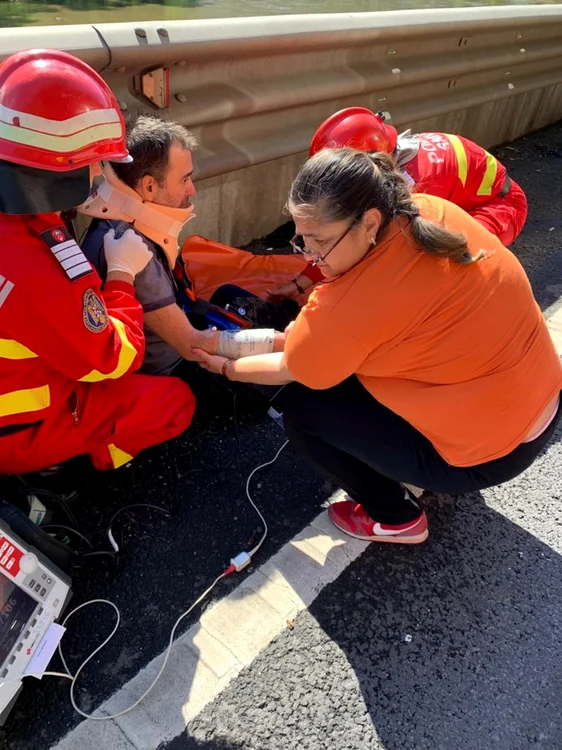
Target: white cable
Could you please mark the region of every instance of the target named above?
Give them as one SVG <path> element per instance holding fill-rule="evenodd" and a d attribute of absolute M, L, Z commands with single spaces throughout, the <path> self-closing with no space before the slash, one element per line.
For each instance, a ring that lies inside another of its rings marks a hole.
<path fill-rule="evenodd" d="M 74 696 L 74 688 L 79 675 L 89 661 L 93 658 L 115 633 L 120 619 L 119 611 L 115 605 L 107 600 L 93 600 L 87 604 L 102 601 L 113 606 L 117 613 L 118 619 L 116 626 L 111 634 L 83 663 L 79 668 L 74 676 L 70 691 L 70 697 L 73 708 L 81 715 L 88 719 L 96 721 L 105 721 L 115 719 L 133 710 L 152 690 L 159 680 L 166 666 L 173 645 L 173 641 L 176 630 L 181 621 L 207 596 L 220 580 L 226 576 L 226 572 L 222 572 L 215 580 L 193 603 L 187 610 L 178 617 L 171 631 L 168 645 L 163 662 L 158 673 L 148 688 L 132 705 L 116 714 L 103 716 L 95 716 L 88 714 L 80 709 L 77 705 Z M 84 604 L 74 610 L 65 618 L 64 622 L 79 609 L 86 605 Z M 59 645 L 59 654 L 61 653 Z"/>
<path fill-rule="evenodd" d="M 62 652 L 61 643 L 59 643 L 58 652 L 66 673 L 58 672 L 43 672 L 26 674 L 0 682 L 0 685 L 21 681 L 25 677 L 34 677 L 53 676 L 71 679 L 70 696 L 71 703 L 76 712 L 85 718 L 95 721 L 106 721 L 115 719 L 133 710 L 152 690 L 159 680 L 167 664 L 174 641 L 174 635 L 181 621 L 192 612 L 195 607 L 208 595 L 221 579 L 227 576 L 232 571 L 228 569 L 217 577 L 213 583 L 197 598 L 187 610 L 178 617 L 171 631 L 169 641 L 162 664 L 157 675 L 147 689 L 132 705 L 116 714 L 100 716 L 95 716 L 82 711 L 75 702 L 74 691 L 77 679 L 86 666 L 107 644 L 114 636 L 119 626 L 121 617 L 118 608 L 113 602 L 103 599 L 90 600 L 78 606 L 68 613 L 61 623 L 63 627 L 72 616 L 85 607 L 97 603 L 109 604 L 116 612 L 116 622 L 110 634 L 84 661 L 73 676 L 70 671 Z M 249 490 L 251 480 L 257 471 L 274 463 L 290 441 L 286 440 L 278 450 L 273 459 L 254 468 L 247 478 L 246 485 L 246 494 L 248 500 L 260 518 L 264 526 L 264 531 L 258 543 L 247 555 L 251 559 L 262 546 L 268 534 L 268 527 L 265 518 L 251 497 Z"/>
<path fill-rule="evenodd" d="M 60 641 L 58 647 L 58 653 L 64 668 L 68 676 L 75 681 L 77 676 L 86 665 L 111 639 L 118 629 L 120 622 L 120 613 L 116 605 L 108 600 L 102 599 L 94 599 L 86 602 L 73 609 L 64 619 L 61 624 L 64 628 L 69 619 L 80 610 L 89 605 L 96 603 L 102 603 L 109 604 L 115 611 L 117 619 L 114 628 L 110 634 L 90 655 L 83 663 L 73 678 L 63 654 Z"/>
<path fill-rule="evenodd" d="M 247 479 L 246 486 L 246 493 L 248 500 L 264 524 L 264 531 L 259 543 L 248 553 L 251 559 L 262 546 L 268 534 L 268 528 L 267 523 L 262 513 L 252 499 L 249 490 L 250 482 L 256 472 L 274 463 L 290 441 L 286 440 L 279 449 L 273 459 L 256 467 L 250 474 Z"/>
<path fill-rule="evenodd" d="M 117 544 L 113 535 L 111 527 L 108 530 L 107 535 L 110 543 L 112 547 L 116 553 L 119 553 L 119 547 Z"/>
<path fill-rule="evenodd" d="M 51 672 L 42 672 L 26 674 L 0 682 L 0 685 L 8 684 L 12 682 L 20 682 L 23 678 L 30 677 L 57 676 L 71 680 L 70 697 L 71 703 L 76 712 L 85 718 L 95 721 L 106 721 L 115 719 L 133 710 L 152 690 L 159 680 L 167 664 L 173 643 L 174 636 L 177 628 L 181 621 L 205 598 L 221 579 L 227 575 L 226 570 L 210 585 L 176 621 L 171 631 L 168 645 L 163 662 L 158 673 L 149 687 L 132 705 L 116 714 L 100 716 L 94 716 L 83 711 L 76 703 L 74 692 L 77 679 L 84 668 L 91 660 L 113 637 L 120 623 L 120 612 L 114 603 L 104 599 L 91 600 L 80 605 L 70 612 L 62 622 L 63 627 L 69 618 L 81 609 L 95 603 L 109 604 L 115 610 L 117 617 L 116 623 L 111 633 L 87 658 L 81 665 L 74 676 L 70 673 L 63 655 L 60 642 L 58 649 L 60 658 L 67 673 Z"/>

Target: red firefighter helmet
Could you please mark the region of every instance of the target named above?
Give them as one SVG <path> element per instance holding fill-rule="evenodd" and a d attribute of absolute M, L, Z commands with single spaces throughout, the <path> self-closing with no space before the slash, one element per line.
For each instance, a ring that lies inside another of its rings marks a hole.
<path fill-rule="evenodd" d="M 334 148 L 349 147 L 364 151 L 376 151 L 390 153 L 394 151 L 397 141 L 397 132 L 395 128 L 385 123 L 383 113 L 374 113 L 369 109 L 361 107 L 352 107 L 338 111 L 322 123 L 315 133 L 311 142 L 309 155 L 312 156 L 324 148 Z"/>
<path fill-rule="evenodd" d="M 62 51 L 47 49 L 35 49 L 17 53 L 7 58 L 0 66 L 0 160 L 48 171 L 63 172 L 79 169 L 102 160 L 119 161 L 131 161 L 126 146 L 126 135 L 124 119 L 113 93 L 101 77 L 83 61 Z"/>

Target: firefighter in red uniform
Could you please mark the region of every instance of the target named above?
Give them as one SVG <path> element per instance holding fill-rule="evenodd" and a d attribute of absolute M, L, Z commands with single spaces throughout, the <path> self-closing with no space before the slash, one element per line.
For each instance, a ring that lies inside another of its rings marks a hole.
<path fill-rule="evenodd" d="M 395 128 L 385 123 L 383 114 L 360 107 L 352 107 L 337 112 L 320 125 L 311 141 L 310 156 L 327 147 L 351 147 L 366 151 L 380 151 L 393 154 L 403 174 L 415 192 L 436 195 L 457 204 L 484 226 L 506 246 L 513 242 L 523 227 L 527 214 L 527 200 L 521 187 L 509 177 L 503 164 L 477 144 L 461 136 L 441 133 L 412 134 L 408 131 L 399 136 Z M 322 277 L 320 271 L 311 263 L 294 281 L 279 287 L 271 292 L 272 296 L 295 297 Z"/>
<path fill-rule="evenodd" d="M 103 292 L 100 280 L 60 218 L 60 212 L 81 204 L 89 195 L 91 180 L 102 160 L 128 160 L 123 117 L 109 87 L 89 66 L 68 54 L 53 50 L 31 50 L 8 57 L 0 67 L 0 402 L 0 473 L 27 473 L 53 465 L 80 454 L 88 454 L 97 469 L 117 468 L 147 447 L 176 436 L 188 427 L 194 411 L 194 398 L 188 386 L 177 378 L 131 374 L 141 365 L 144 350 L 141 307 L 134 295 L 133 279 L 152 257 L 142 240 L 131 231 L 117 239 L 109 232 L 105 239 L 109 273 Z"/>

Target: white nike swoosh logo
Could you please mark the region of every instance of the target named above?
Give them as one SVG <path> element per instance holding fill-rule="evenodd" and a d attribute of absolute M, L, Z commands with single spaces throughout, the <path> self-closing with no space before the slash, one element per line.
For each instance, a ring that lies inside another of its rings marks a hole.
<path fill-rule="evenodd" d="M 396 530 L 383 529 L 380 523 L 376 522 L 373 526 L 373 534 L 381 536 L 391 536 L 399 534 L 414 528 L 419 522 L 419 518 L 412 525 L 398 531 Z"/>

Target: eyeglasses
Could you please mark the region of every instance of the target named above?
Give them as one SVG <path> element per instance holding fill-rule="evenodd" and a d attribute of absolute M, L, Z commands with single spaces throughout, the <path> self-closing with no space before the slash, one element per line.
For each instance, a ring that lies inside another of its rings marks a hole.
<path fill-rule="evenodd" d="M 290 245 L 295 253 L 303 254 L 311 259 L 315 265 L 325 260 L 328 256 L 346 237 L 354 226 L 358 223 L 359 219 L 355 219 L 348 227 L 342 235 L 326 253 L 322 256 L 307 249 L 302 235 L 296 234 L 294 236 L 290 241 Z"/>

